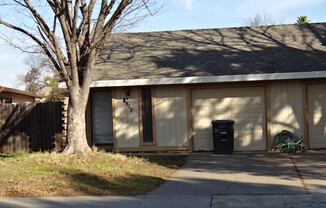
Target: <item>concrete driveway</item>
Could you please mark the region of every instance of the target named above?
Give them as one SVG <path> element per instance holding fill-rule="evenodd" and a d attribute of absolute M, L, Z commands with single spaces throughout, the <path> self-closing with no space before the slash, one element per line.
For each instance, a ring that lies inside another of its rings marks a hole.
<path fill-rule="evenodd" d="M 310 151 L 299 154 L 296 154 L 292 155 L 292 157 L 301 174 L 304 181 L 312 195 L 321 194 L 326 194 L 326 150 L 322 150 L 318 151 Z"/>
<path fill-rule="evenodd" d="M 195 153 L 189 156 L 188 161 L 184 167 L 176 172 L 168 181 L 155 190 L 149 193 L 155 195 L 178 194 L 207 195 L 253 195 L 306 194 L 308 190 L 306 190 L 300 179 L 296 170 L 288 154 L 272 153 L 261 152 L 263 153 L 236 153 L 229 155 L 219 155 L 207 153 Z M 300 161 L 300 165 L 308 169 L 307 163 L 311 165 L 310 158 L 303 157 L 308 161 L 301 160 L 302 155 L 295 155 L 294 160 Z M 314 183 L 321 182 L 316 180 Z"/>
<path fill-rule="evenodd" d="M 149 194 L 155 197 L 187 197 L 193 201 L 205 196 L 211 196 L 211 200 L 210 207 L 309 207 L 315 207 L 326 206 L 326 151 L 308 151 L 300 154 L 272 153 L 268 152 L 236 153 L 230 155 L 219 155 L 207 153 L 195 153 L 189 156 L 188 160 L 185 166 L 177 171 L 168 181 Z"/>
<path fill-rule="evenodd" d="M 233 208 L 256 207 L 299 208 L 310 207 L 315 208 L 326 207 L 326 150 L 322 151 L 309 151 L 298 154 L 284 154 L 263 152 L 247 153 L 235 153 L 231 155 L 217 155 L 209 153 L 195 153 L 190 155 L 185 166 L 177 171 L 169 180 L 156 189 L 146 195 L 138 196 L 72 197 L 28 198 L 29 197 L 17 198 L 0 198 L 0 207 L 12 208 L 15 207 L 37 207 L 41 208 L 46 207 L 89 207 L 110 208 L 135 207 L 168 208 L 175 207 L 212 208 Z"/>

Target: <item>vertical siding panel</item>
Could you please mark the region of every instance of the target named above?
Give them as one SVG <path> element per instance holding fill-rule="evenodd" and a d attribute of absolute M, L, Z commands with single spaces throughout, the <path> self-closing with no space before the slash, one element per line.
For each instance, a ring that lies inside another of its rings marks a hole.
<path fill-rule="evenodd" d="M 309 140 L 308 140 L 310 149 L 311 148 L 325 148 L 326 146 L 326 121 L 325 117 L 326 113 L 326 98 L 325 94 L 326 90 L 326 85 L 324 84 L 310 84 L 307 86 L 308 106 L 308 113 L 309 131 L 307 132 L 309 135 Z"/>
<path fill-rule="evenodd" d="M 184 104 L 185 104 L 186 100 L 185 93 L 185 88 L 181 87 L 178 92 L 178 108 L 176 113 L 178 114 L 178 121 L 177 121 L 179 124 L 178 130 L 179 134 L 177 135 L 178 139 L 178 146 L 184 146 L 187 139 L 187 130 L 185 126 L 187 123 L 187 119 L 186 117 L 187 113 L 187 109 Z"/>
<path fill-rule="evenodd" d="M 118 147 L 123 147 L 123 142 L 122 133 L 123 125 L 122 127 L 123 121 L 123 113 L 121 103 L 121 89 L 117 89 L 117 97 L 116 101 L 117 111 L 117 135 Z"/>
<path fill-rule="evenodd" d="M 171 133 L 170 137 L 171 141 L 171 146 L 177 146 L 177 123 L 176 121 L 178 117 L 176 116 L 180 113 L 177 113 L 177 109 L 176 105 L 177 105 L 176 99 L 176 95 L 177 89 L 175 88 L 168 88 L 168 90 L 170 98 L 171 106 L 170 104 L 169 116 L 169 120 L 171 128 Z"/>
<path fill-rule="evenodd" d="M 164 88 L 162 87 L 160 87 L 160 97 L 161 95 L 160 100 L 161 100 L 160 109 L 160 118 L 157 117 L 157 119 L 160 119 L 161 127 L 162 146 L 167 146 L 166 139 L 166 131 L 167 131 L 165 123 L 166 123 L 165 120 L 166 119 L 164 115 L 165 115 L 165 104 L 166 98 L 164 96 Z"/>
<path fill-rule="evenodd" d="M 175 114 L 176 120 L 175 118 L 176 124 L 176 142 L 177 146 L 181 146 L 182 144 L 182 112 L 181 95 L 181 88 L 179 88 L 175 90 Z"/>
<path fill-rule="evenodd" d="M 155 126 L 152 128 L 155 128 L 156 136 L 155 134 L 157 145 L 158 146 L 160 146 L 161 142 L 161 138 L 160 135 L 161 133 L 159 125 L 160 127 L 160 119 L 159 119 L 161 115 L 160 114 L 159 108 L 160 104 L 159 91 L 159 87 L 158 87 L 154 89 L 155 100 L 153 108 L 154 108 L 156 118 L 155 116 Z"/>
<path fill-rule="evenodd" d="M 171 118 L 171 110 L 173 107 L 173 101 L 170 94 L 168 89 L 166 87 L 164 90 L 166 99 L 165 106 L 165 117 L 167 133 L 166 139 L 167 143 L 165 143 L 169 146 L 173 146 L 172 133 L 172 128 L 171 128 L 173 124 L 172 125 Z"/>
<path fill-rule="evenodd" d="M 119 102 L 120 98 L 120 89 L 118 88 L 117 87 L 116 91 L 115 108 L 116 106 L 115 110 L 116 116 L 116 143 L 117 141 L 116 146 L 118 147 L 116 148 L 121 147 L 121 136 L 120 134 L 121 130 L 120 132 L 121 127 L 120 125 L 121 121 L 120 123 L 121 117 L 122 115 L 121 114 Z"/>
<path fill-rule="evenodd" d="M 281 82 L 278 82 L 277 88 L 277 92 L 280 97 L 279 104 L 278 103 L 278 108 L 274 109 L 276 110 L 275 112 L 278 117 L 277 120 L 277 129 L 275 129 L 274 136 L 271 138 L 274 138 L 275 134 L 276 134 L 280 131 L 282 130 L 282 126 L 280 122 L 284 121 L 284 115 L 286 112 L 285 108 L 283 107 L 284 103 L 284 96 L 281 90 Z M 284 112 L 278 112 L 278 109 L 282 110 Z M 277 100 L 278 99 L 274 100 L 277 101 Z M 284 85 L 286 88 L 285 84 Z"/>
<path fill-rule="evenodd" d="M 138 89 L 134 88 L 130 89 L 130 96 L 127 102 L 131 105 L 129 106 L 133 109 L 131 113 L 130 110 L 123 102 L 123 99 L 125 96 L 124 88 L 116 88 L 116 102 L 115 100 L 116 107 L 116 128 L 117 146 L 118 148 L 125 147 L 139 147 L 139 131 L 138 108 Z"/>
<path fill-rule="evenodd" d="M 163 105 L 164 105 L 162 97 L 162 89 L 161 87 L 157 87 L 156 89 L 155 87 L 155 112 L 156 118 L 155 116 L 156 122 L 156 136 L 157 146 L 165 146 L 164 129 L 164 122 L 163 118 L 164 116 L 163 112 L 164 108 Z"/>
<path fill-rule="evenodd" d="M 168 126 L 166 124 L 166 118 L 167 120 L 165 109 L 166 109 L 165 105 L 166 105 L 167 98 L 164 96 L 166 96 L 164 92 L 164 88 L 161 88 L 161 116 L 162 116 L 161 118 L 162 132 L 163 130 L 162 135 L 163 139 L 164 143 L 163 141 L 163 146 L 168 146 L 168 140 L 167 136 Z"/>
<path fill-rule="evenodd" d="M 136 145 L 136 140 L 135 133 L 137 128 L 135 120 L 135 114 L 132 110 L 132 112 L 130 112 L 130 109 L 126 107 L 126 112 L 128 115 L 128 119 L 130 127 L 129 127 L 130 129 L 128 137 L 128 146 L 131 147 L 135 147 L 139 145 L 137 143 Z M 131 95 L 128 101 L 130 105 L 130 106 L 132 109 L 135 105 L 135 97 L 138 96 L 138 92 L 136 95 L 136 91 L 134 87 L 133 89 L 130 90 L 130 95 Z"/>
<path fill-rule="evenodd" d="M 140 133 L 139 124 L 140 126 L 138 114 L 139 112 L 138 100 L 139 96 L 139 91 L 137 87 L 135 90 L 136 97 L 134 105 L 135 107 L 135 112 L 134 112 L 136 119 L 136 132 L 135 136 L 137 145 L 139 146 L 140 141 L 140 137 L 139 135 Z"/>
<path fill-rule="evenodd" d="M 290 82 L 291 86 L 291 91 L 287 92 L 292 96 L 290 96 L 291 100 L 289 100 L 289 103 L 291 103 L 289 106 L 288 118 L 292 118 L 290 119 L 295 122 L 293 122 L 294 129 L 293 133 L 300 137 L 303 136 L 303 121 L 302 112 L 303 110 L 302 105 L 303 107 L 302 100 L 302 90 L 301 85 L 300 83 L 296 81 L 297 82 Z M 292 110 L 291 108 L 290 106 L 292 106 Z"/>
<path fill-rule="evenodd" d="M 274 85 L 272 83 L 270 86 L 270 133 L 271 141 L 270 141 L 272 145 L 272 141 L 274 133 L 274 129 L 277 124 L 273 124 L 273 115 L 275 115 L 275 109 L 276 107 L 274 102 L 273 99 L 275 99 L 276 90 Z"/>
<path fill-rule="evenodd" d="M 180 88 L 178 92 L 178 99 L 177 97 L 178 103 L 178 108 L 177 113 L 179 117 L 178 121 L 179 125 L 178 132 L 179 134 L 177 135 L 178 139 L 178 146 L 182 146 L 184 143 L 184 119 L 183 121 L 184 114 L 186 109 L 183 108 L 183 99 L 184 101 L 183 94 L 184 88 Z"/>
<path fill-rule="evenodd" d="M 126 109 L 128 109 L 127 108 L 123 102 L 123 97 L 125 97 L 124 89 L 121 89 L 121 98 L 120 102 L 122 107 L 123 115 L 123 126 L 121 130 L 122 132 L 123 130 L 123 143 L 124 147 L 129 147 L 132 145 L 129 145 L 129 139 L 130 131 L 132 131 L 132 128 L 130 128 L 131 124 L 130 126 L 129 114 Z M 132 98 L 129 98 L 128 102 L 130 102 L 130 99 Z"/>
<path fill-rule="evenodd" d="M 123 127 L 119 130 L 123 131 L 121 133 L 122 143 L 123 147 L 129 147 L 128 144 L 127 139 L 128 135 L 128 131 L 130 131 L 130 129 L 128 129 L 128 118 L 127 120 L 128 114 L 126 114 L 126 108 L 124 103 L 123 102 L 124 93 L 122 87 L 120 90 L 120 98 L 119 102 L 121 107 L 122 116 L 122 120 L 121 127 Z"/>
<path fill-rule="evenodd" d="M 124 147 L 129 147 L 131 146 L 130 141 L 130 133 L 131 133 L 133 129 L 132 130 L 132 125 L 130 123 L 129 115 L 130 115 L 125 104 L 124 102 L 123 104 L 123 99 L 125 96 L 124 89 L 121 89 L 121 98 L 120 102 L 122 106 L 123 116 L 123 128 L 120 130 L 123 131 L 123 143 Z M 130 103 L 132 98 L 130 96 L 127 102 Z"/>
<path fill-rule="evenodd" d="M 279 81 L 271 83 L 271 138 L 273 139 L 275 135 L 284 129 L 286 129 L 292 132 L 298 136 L 303 136 L 303 118 L 302 114 L 303 110 L 302 91 L 302 85 L 300 81 Z"/>
<path fill-rule="evenodd" d="M 282 101 L 282 94 L 280 93 L 279 86 L 280 88 L 279 82 L 273 82 L 271 86 L 271 107 L 272 105 L 271 112 L 271 138 L 273 141 L 273 138 L 277 132 L 280 127 L 279 123 L 275 121 L 281 120 L 284 118 L 280 118 L 278 117 L 283 116 L 278 114 L 278 110 L 276 109 L 280 108 Z"/>
<path fill-rule="evenodd" d="M 164 142 L 164 146 L 168 146 L 169 144 L 169 130 L 170 132 L 169 124 L 167 118 L 168 120 L 168 108 L 167 104 L 168 100 L 167 96 L 166 89 L 165 87 L 162 87 L 162 106 L 162 120 L 163 132 Z"/>
<path fill-rule="evenodd" d="M 301 132 L 298 132 L 298 136 L 302 136 L 303 137 L 305 136 L 304 131 L 304 117 L 302 111 L 303 113 L 303 104 L 304 98 L 302 93 L 303 89 L 303 84 L 302 82 L 298 82 L 298 86 L 296 94 L 299 96 L 296 96 L 296 102 L 295 102 L 297 106 L 297 112 L 298 118 L 300 122 L 299 121 L 300 126 L 299 131 Z"/>
<path fill-rule="evenodd" d="M 187 95 L 186 88 L 182 88 L 181 99 L 181 108 L 182 116 L 181 120 L 182 126 L 182 144 L 183 146 L 187 146 L 188 144 L 188 123 L 187 110 L 188 112 L 187 105 Z"/>
<path fill-rule="evenodd" d="M 179 88 L 175 88 L 174 91 L 171 87 L 170 89 L 173 101 L 173 107 L 172 118 L 173 134 L 172 136 L 174 143 L 175 146 L 179 146 L 179 133 L 178 133 L 180 130 L 180 121 L 179 121 L 181 111 L 180 113 L 179 108 L 179 93 L 180 89 Z"/>
<path fill-rule="evenodd" d="M 297 91 L 298 86 L 296 82 L 292 84 L 288 83 L 289 88 L 290 88 L 288 93 L 291 95 L 287 98 L 290 98 L 290 100 L 288 100 L 288 118 L 291 118 L 292 121 L 292 118 L 296 120 L 293 124 L 293 125 L 295 129 L 293 133 L 297 135 L 297 136 L 301 136 L 302 135 L 298 134 L 300 131 L 300 127 L 304 127 L 302 126 L 304 125 L 300 126 L 298 123 L 298 122 L 300 118 L 298 113 L 297 112 L 297 106 L 296 97 L 298 97 L 298 89 Z"/>
<path fill-rule="evenodd" d="M 164 115 L 163 119 L 164 125 L 163 123 L 164 127 L 165 131 L 164 130 L 165 145 L 168 146 L 169 146 L 170 137 L 169 135 L 170 131 L 168 119 L 168 111 L 169 107 L 168 105 L 169 99 L 167 95 L 166 88 L 164 88 L 162 89 L 163 101 L 163 117 Z"/>
<path fill-rule="evenodd" d="M 166 131 L 167 133 L 167 128 L 165 124 L 166 123 L 165 108 L 165 104 L 166 98 L 164 96 L 164 88 L 161 88 L 160 93 L 161 98 L 160 101 L 161 99 L 161 104 L 160 108 L 161 116 L 160 118 L 161 122 L 161 127 L 162 127 L 161 131 L 162 131 L 161 135 L 163 140 L 162 142 L 162 146 L 168 146 L 167 142 L 167 138 Z"/>
<path fill-rule="evenodd" d="M 124 113 L 126 116 L 126 130 L 125 128 L 126 136 L 126 146 L 129 147 L 133 147 L 135 146 L 135 142 L 133 139 L 134 127 L 133 114 L 127 106 L 125 105 Z M 135 93 L 132 88 L 132 90 L 130 90 L 130 96 L 127 101 L 130 106 L 133 106 L 134 103 L 133 102 L 135 94 Z"/>
<path fill-rule="evenodd" d="M 139 140 L 137 139 L 139 134 L 138 129 L 138 116 L 139 118 L 138 111 L 137 112 L 136 108 L 138 105 L 138 88 L 134 88 L 132 91 L 133 98 L 131 106 L 132 110 L 132 112 L 131 113 L 129 108 L 129 112 L 132 116 L 133 134 L 131 138 L 133 142 L 133 146 L 139 146 Z"/>
<path fill-rule="evenodd" d="M 293 114 L 295 111 L 295 103 L 293 99 L 294 98 L 293 93 L 294 93 L 293 88 L 293 83 L 291 82 L 287 82 L 286 85 L 286 92 L 284 93 L 285 99 L 284 105 L 286 106 L 287 111 L 285 117 L 284 115 L 284 120 L 283 120 L 285 124 L 284 127 L 288 124 L 290 124 L 285 119 L 292 120 L 293 116 L 294 116 Z M 293 127 L 292 129 L 296 128 L 295 127 L 295 120 L 292 124 L 292 121 L 291 124 Z M 291 131 L 294 133 L 296 133 L 295 130 L 290 130 Z"/>
<path fill-rule="evenodd" d="M 117 116 L 119 119 L 119 126 L 118 124 L 119 128 L 117 130 L 119 133 L 118 140 L 120 144 L 119 145 L 120 147 L 124 147 L 124 145 L 123 130 L 122 132 L 124 119 L 123 107 L 121 103 L 121 87 L 118 91 L 117 89 L 118 92 L 117 101 L 116 105 L 120 107 L 118 107 L 119 109 L 119 115 Z"/>
<path fill-rule="evenodd" d="M 157 87 L 155 92 L 156 98 L 155 106 L 156 120 L 156 132 L 157 146 L 178 146 L 187 145 L 187 121 L 186 92 L 185 88 L 181 87 Z"/>
<path fill-rule="evenodd" d="M 139 139 L 139 122 L 138 105 L 138 101 L 139 96 L 138 94 L 139 92 L 138 88 L 134 88 L 132 91 L 132 98 L 133 96 L 131 103 L 132 112 L 130 112 L 130 109 L 128 109 L 130 115 L 131 113 L 132 121 L 132 126 L 133 131 L 132 132 L 132 136 L 129 138 L 133 141 L 132 146 L 134 147 L 138 147 L 140 142 Z"/>
<path fill-rule="evenodd" d="M 126 112 L 126 108 L 124 102 L 123 104 L 124 91 L 122 88 L 120 92 L 121 94 L 120 104 L 122 109 L 121 109 L 123 114 L 122 119 L 122 130 L 121 128 L 122 133 L 123 145 L 125 147 L 129 147 L 128 142 L 128 137 L 129 131 L 132 129 L 129 129 L 128 120 L 128 114 Z M 130 101 L 131 100 L 127 101 L 130 102 Z"/>

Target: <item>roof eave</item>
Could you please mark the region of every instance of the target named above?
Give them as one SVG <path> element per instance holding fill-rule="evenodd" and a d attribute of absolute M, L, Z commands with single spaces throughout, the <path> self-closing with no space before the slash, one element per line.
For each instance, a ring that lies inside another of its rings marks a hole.
<path fill-rule="evenodd" d="M 43 96 L 39 95 L 33 93 L 20 90 L 12 88 L 11 88 L 0 86 L 0 92 L 12 93 L 17 94 L 18 94 L 31 97 L 38 98 L 43 98 Z"/>
<path fill-rule="evenodd" d="M 103 87 L 118 87 L 135 86 L 158 85 L 186 84 L 214 83 L 231 82 L 259 81 L 276 80 L 301 79 L 322 78 L 326 78 L 326 71 L 312 71 L 310 72 L 300 72 L 278 73 L 252 74 L 238 75 L 209 76 L 180 77 L 174 78 L 163 78 L 141 79 L 137 79 L 115 80 L 100 80 L 92 81 L 91 86 L 92 88 Z"/>

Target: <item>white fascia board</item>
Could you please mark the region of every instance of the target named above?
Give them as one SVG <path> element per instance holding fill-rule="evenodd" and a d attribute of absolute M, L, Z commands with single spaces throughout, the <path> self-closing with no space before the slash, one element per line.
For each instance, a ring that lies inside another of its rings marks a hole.
<path fill-rule="evenodd" d="M 186 84 L 211 83 L 231 82 L 248 81 L 253 81 L 276 80 L 298 79 L 321 78 L 326 78 L 326 71 L 315 71 L 311 72 L 304 72 L 282 73 L 255 74 L 237 75 L 210 76 L 187 77 L 167 78 L 138 79 L 114 80 L 104 80 L 92 81 L 91 87 L 116 87 L 133 86 L 156 85 Z"/>

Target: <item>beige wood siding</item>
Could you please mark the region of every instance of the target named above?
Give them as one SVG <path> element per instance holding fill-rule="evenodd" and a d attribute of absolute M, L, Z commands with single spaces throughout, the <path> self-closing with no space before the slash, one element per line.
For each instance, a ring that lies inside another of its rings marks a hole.
<path fill-rule="evenodd" d="M 247 88 L 228 88 L 206 89 L 194 89 L 192 92 L 193 119 L 194 133 L 194 147 L 195 151 L 202 150 L 213 150 L 212 126 L 211 121 L 214 120 L 223 120 L 228 119 L 235 120 L 234 133 L 234 145 L 235 151 L 256 150 L 266 150 L 265 116 L 264 87 L 249 87 Z"/>
<path fill-rule="evenodd" d="M 186 88 L 182 87 L 166 87 L 162 86 L 153 88 L 154 92 L 154 101 L 156 132 L 156 136 L 157 146 L 188 146 L 187 134 L 188 130 L 187 117 L 187 101 Z"/>
<path fill-rule="evenodd" d="M 133 111 L 131 113 L 130 110 L 123 101 L 125 94 L 124 88 L 117 88 L 116 91 L 115 107 L 116 109 L 116 124 L 115 128 L 116 130 L 117 148 L 139 147 L 139 129 L 138 94 L 138 88 L 130 88 L 130 97 L 128 97 L 128 102 Z"/>
<path fill-rule="evenodd" d="M 304 135 L 303 108 L 302 83 L 299 81 L 280 81 L 272 82 L 270 88 L 270 96 L 271 130 L 271 139 L 272 141 L 275 135 L 283 130 L 288 130 L 296 135 L 300 137 Z"/>
<path fill-rule="evenodd" d="M 29 103 L 34 102 L 34 98 L 33 97 L 25 96 L 26 95 L 13 94 L 12 99 L 12 103 L 14 104 L 25 103 Z"/>
<path fill-rule="evenodd" d="M 311 84 L 313 85 L 308 85 L 307 91 L 308 99 L 308 107 L 309 127 L 309 138 L 310 148 L 326 148 L 326 84 Z"/>

